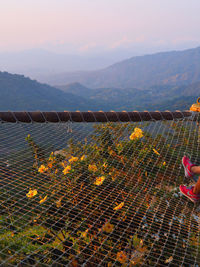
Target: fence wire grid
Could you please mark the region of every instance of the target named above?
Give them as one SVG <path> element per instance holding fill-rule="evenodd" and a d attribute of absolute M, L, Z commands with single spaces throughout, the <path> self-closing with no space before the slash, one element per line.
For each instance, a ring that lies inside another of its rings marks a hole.
<path fill-rule="evenodd" d="M 121 122 L 89 123 L 83 122 L 33 123 L 16 123 L 0 122 L 0 266 L 164 266 L 200 266 L 199 227 L 199 207 L 180 194 L 179 189 L 180 184 L 188 184 L 192 182 L 185 178 L 181 160 L 184 155 L 188 155 L 195 164 L 200 164 L 200 144 L 199 115 L 196 119 L 192 117 L 161 121 Z"/>

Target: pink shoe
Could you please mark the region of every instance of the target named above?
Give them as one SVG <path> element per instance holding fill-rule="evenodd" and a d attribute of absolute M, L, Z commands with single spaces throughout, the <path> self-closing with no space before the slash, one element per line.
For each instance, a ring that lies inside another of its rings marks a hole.
<path fill-rule="evenodd" d="M 184 185 L 180 185 L 179 190 L 180 188 L 181 193 L 187 197 L 193 202 L 195 203 L 199 201 L 200 201 L 200 194 L 194 194 L 193 191 L 194 186 L 187 187 Z"/>
<path fill-rule="evenodd" d="M 191 167 L 196 165 L 194 164 L 192 164 L 189 158 L 185 156 L 182 158 L 182 162 L 185 172 L 185 176 L 188 178 L 193 178 L 194 174 L 191 170 Z"/>

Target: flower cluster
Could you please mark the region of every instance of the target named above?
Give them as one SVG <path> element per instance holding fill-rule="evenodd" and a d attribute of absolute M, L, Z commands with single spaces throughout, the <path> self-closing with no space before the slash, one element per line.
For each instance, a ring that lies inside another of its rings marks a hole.
<path fill-rule="evenodd" d="M 38 170 L 39 173 L 43 173 L 47 171 L 48 169 L 45 165 L 41 165 Z"/>
<path fill-rule="evenodd" d="M 38 193 L 36 189 L 32 190 L 31 188 L 28 193 L 25 195 L 29 198 L 33 198 L 36 194 L 37 196 L 37 192 Z"/>
<path fill-rule="evenodd" d="M 102 177 L 97 177 L 94 183 L 94 184 L 100 186 L 98 185 L 102 185 L 103 181 L 104 183 L 105 177 L 106 176 L 100 176 Z"/>
<path fill-rule="evenodd" d="M 135 128 L 133 132 L 130 136 L 129 139 L 132 140 L 138 139 L 143 137 L 143 131 L 139 128 Z"/>

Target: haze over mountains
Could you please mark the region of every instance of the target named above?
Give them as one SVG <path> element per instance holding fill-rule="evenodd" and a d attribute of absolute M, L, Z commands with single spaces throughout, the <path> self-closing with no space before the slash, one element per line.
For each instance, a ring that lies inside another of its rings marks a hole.
<path fill-rule="evenodd" d="M 78 82 L 89 88 L 111 87 L 122 88 L 132 88 L 147 89 L 155 85 L 178 85 L 195 83 L 200 80 L 200 47 L 183 51 L 176 51 L 160 53 L 145 56 L 133 57 L 110 66 L 101 70 L 89 72 L 78 72 L 62 73 L 49 76 L 40 76 L 39 81 L 48 83 L 52 85 L 61 85 Z"/>
<path fill-rule="evenodd" d="M 117 63 L 99 71 L 85 72 L 64 73 L 59 75 L 43 76 L 43 80 L 50 83 L 55 86 L 43 84 L 25 77 L 22 75 L 10 74 L 6 72 L 0 72 L 0 110 L 80 110 L 145 110 L 165 110 L 188 109 L 200 94 L 200 48 L 196 48 L 183 51 L 176 51 L 138 57 L 134 57 Z"/>
<path fill-rule="evenodd" d="M 81 53 L 77 54 L 69 53 L 70 54 L 62 53 L 57 53 L 46 50 L 40 49 L 33 49 L 31 50 L 27 50 L 16 52 L 12 52 L 0 53 L 0 70 L 15 73 L 26 75 L 32 78 L 36 79 L 42 75 L 51 75 L 56 73 L 60 73 L 64 71 L 91 70 L 98 69 L 106 67 L 114 62 L 119 61 L 131 55 L 131 51 L 122 51 L 118 50 L 112 51 L 106 51 L 98 53 Z"/>

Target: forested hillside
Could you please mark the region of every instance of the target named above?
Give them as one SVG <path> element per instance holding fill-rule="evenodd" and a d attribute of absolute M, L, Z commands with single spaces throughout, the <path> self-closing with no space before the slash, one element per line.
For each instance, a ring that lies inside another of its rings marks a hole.
<path fill-rule="evenodd" d="M 159 85 L 161 86 L 153 86 L 147 90 L 140 90 L 136 88 L 127 88 L 123 89 L 117 88 L 108 88 L 90 89 L 85 87 L 78 83 L 70 84 L 63 86 L 56 86 L 66 92 L 72 92 L 78 96 L 83 96 L 91 101 L 96 102 L 96 106 L 100 107 L 101 109 L 108 110 L 145 110 L 143 109 L 156 110 L 156 109 L 165 110 L 165 109 L 172 110 L 181 109 L 179 110 L 189 109 L 192 104 L 196 102 L 196 98 L 200 96 L 200 82 L 189 85 L 175 86 Z"/>
<path fill-rule="evenodd" d="M 42 84 L 21 75 L 15 75 L 4 72 L 0 72 L 0 110 L 52 110 L 72 110 L 70 111 L 79 110 L 83 111 L 90 110 L 103 110 L 107 111 L 112 110 L 167 110 L 182 110 L 189 109 L 192 104 L 196 101 L 196 98 L 200 96 L 200 82 L 189 85 L 174 86 L 172 85 L 159 85 L 150 87 L 148 90 L 143 90 L 135 88 L 102 88 L 94 89 L 88 88 L 78 83 L 69 84 L 65 86 L 56 86 L 57 88 L 50 86 L 46 84 Z"/>
<path fill-rule="evenodd" d="M 95 110 L 95 106 L 92 101 L 89 101 L 79 96 L 78 97 L 70 93 L 65 93 L 62 91 L 46 84 L 42 84 L 21 75 L 16 75 L 5 72 L 0 72 L 0 110 L 15 110 L 13 111 L 22 110 L 75 110 L 79 109 L 82 110 L 86 110 L 90 107 Z"/>
<path fill-rule="evenodd" d="M 62 73 L 49 76 L 41 76 L 39 80 L 52 84 L 62 85 L 75 82 L 79 82 L 85 86 L 91 88 L 115 87 L 118 88 L 132 88 L 147 89 L 155 85 L 172 85 L 174 86 L 194 83 L 200 81 L 200 47 L 182 51 L 176 51 L 160 53 L 150 55 L 134 57 L 117 63 L 99 71 L 85 72 Z"/>

